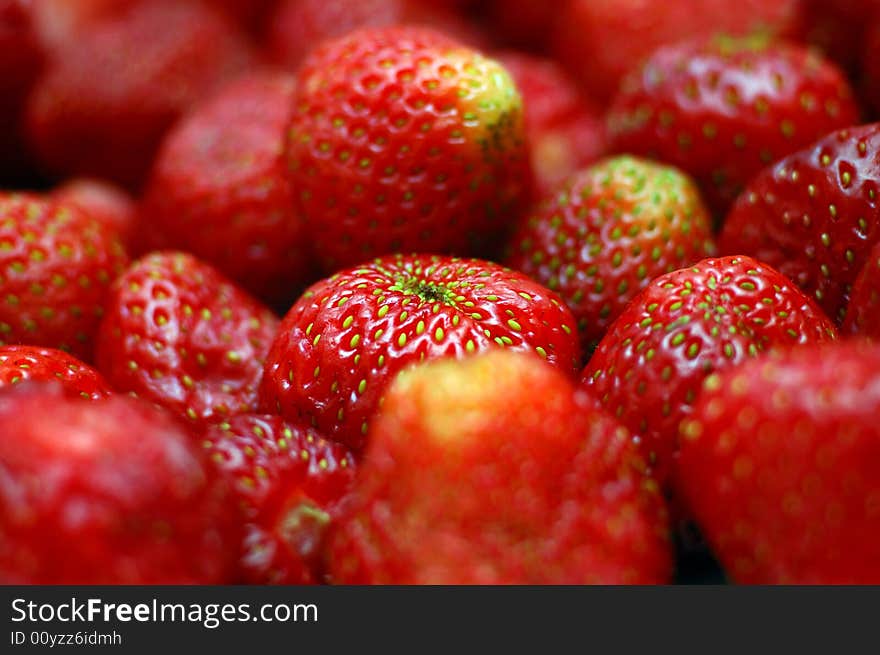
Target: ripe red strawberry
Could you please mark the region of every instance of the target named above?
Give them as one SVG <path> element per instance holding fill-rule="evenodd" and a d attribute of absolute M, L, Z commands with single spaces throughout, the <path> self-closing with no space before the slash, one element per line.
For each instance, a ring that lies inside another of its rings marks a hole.
<path fill-rule="evenodd" d="M 212 426 L 205 433 L 204 446 L 232 488 L 246 520 L 246 535 L 243 543 L 240 565 L 242 579 L 249 584 L 313 584 L 321 581 L 322 571 L 320 552 L 325 532 L 336 513 L 338 504 L 348 491 L 354 478 L 355 459 L 344 446 L 326 441 L 312 429 L 288 423 L 275 416 L 248 414 L 234 417 L 223 423 Z"/>
<path fill-rule="evenodd" d="M 875 584 L 880 582 L 880 478 L 877 474 L 880 457 L 880 372 L 880 347 L 841 343 L 820 348 L 799 348 L 783 355 L 752 361 L 708 379 L 690 420 L 683 424 L 679 472 L 680 486 L 707 539 L 730 576 L 737 582 L 764 584 Z"/>
<path fill-rule="evenodd" d="M 164 132 L 193 103 L 226 80 L 242 72 L 252 61 L 251 51 L 243 36 L 221 15 L 199 2 L 140 2 L 118 16 L 114 15 L 86 26 L 78 35 L 76 45 L 67 48 L 57 57 L 36 86 L 30 98 L 27 118 L 31 144 L 44 165 L 52 172 L 103 177 L 135 188 L 140 184 Z"/>
<path fill-rule="evenodd" d="M 838 69 L 815 52 L 797 45 L 771 41 L 763 37 L 739 38 L 700 38 L 660 48 L 624 82 L 609 112 L 608 127 L 616 149 L 660 159 L 677 166 L 696 177 L 713 209 L 724 214 L 749 179 L 770 163 L 806 145 L 834 129 L 849 126 L 858 120 L 858 111 L 848 81 Z"/>
<path fill-rule="evenodd" d="M 755 177 L 728 215 L 719 240 L 720 251 L 730 254 L 748 254 L 777 268 L 817 301 L 831 317 L 841 320 L 848 300 L 851 286 L 866 261 L 872 245 L 880 241 L 880 221 L 877 217 L 880 182 L 880 123 L 838 131 L 778 162 Z"/>
<path fill-rule="evenodd" d="M 30 194 L 0 193 L 0 345 L 25 343 L 62 349 L 90 362 L 94 339 L 110 284 L 127 263 L 127 257 L 116 235 L 73 205 Z"/>
<path fill-rule="evenodd" d="M 496 347 L 536 352 L 567 373 L 575 372 L 580 357 L 573 316 L 556 295 L 521 274 L 485 261 L 434 256 L 397 255 L 345 270 L 312 286 L 286 315 L 269 354 L 260 390 L 261 407 L 293 421 L 309 421 L 327 436 L 357 449 L 363 445 L 370 418 L 379 406 L 387 384 L 400 369 L 412 363 L 443 356 L 459 356 Z"/>
<path fill-rule="evenodd" d="M 26 381 L 58 382 L 66 394 L 96 400 L 106 397 L 111 391 L 107 383 L 99 372 L 76 358 L 60 350 L 30 346 L 2 346 L 0 350 L 0 389 L 19 384 Z"/>
<path fill-rule="evenodd" d="M 161 146 L 145 196 L 142 226 L 152 247 L 185 249 L 208 262 L 253 293 L 270 300 L 292 300 L 308 280 L 311 261 L 303 223 L 293 208 L 293 191 L 289 183 L 283 153 L 285 130 L 294 112 L 292 101 L 294 86 L 293 77 L 279 73 L 257 72 L 238 78 L 195 109 L 172 129 Z"/>
<path fill-rule="evenodd" d="M 176 421 L 144 402 L 118 395 L 96 402 L 64 397 L 59 387 L 30 384 L 0 393 L 0 543 L 0 584 L 213 584 L 231 581 L 241 538 L 240 518 L 226 488 L 193 440 Z"/>
<path fill-rule="evenodd" d="M 51 195 L 57 201 L 76 205 L 83 211 L 101 223 L 105 228 L 116 232 L 123 244 L 130 247 L 136 245 L 134 237 L 137 218 L 137 211 L 134 199 L 120 188 L 105 181 L 88 178 L 75 178 L 68 181 L 53 191 Z"/>
<path fill-rule="evenodd" d="M 861 57 L 863 72 L 862 78 L 863 82 L 864 97 L 873 111 L 875 116 L 880 109 L 880 64 L 877 60 L 880 55 L 880 2 L 877 2 L 878 10 L 866 31 L 864 48 Z"/>
<path fill-rule="evenodd" d="M 836 338 L 836 327 L 814 303 L 776 270 L 745 256 L 702 260 L 696 265 L 657 278 L 637 296 L 611 326 L 583 373 L 583 384 L 639 438 L 659 481 L 667 481 L 673 463 L 680 421 L 689 415 L 703 379 L 713 371 L 724 369 L 767 350 L 802 343 L 818 343 Z"/>
<path fill-rule="evenodd" d="M 499 64 L 434 31 L 419 28 L 393 27 L 358 31 L 317 48 L 297 75 L 296 114 L 289 129 L 287 158 L 299 210 L 309 224 L 314 245 L 323 267 L 330 271 L 374 256 L 404 251 L 459 252 L 487 242 L 504 229 L 529 191 L 528 154 L 524 138 L 521 98 L 510 76 Z"/>
<path fill-rule="evenodd" d="M 843 327 L 842 332 L 848 334 L 863 335 L 873 339 L 880 340 L 880 242 L 872 251 L 854 284 Z"/>
<path fill-rule="evenodd" d="M 756 32 L 791 37 L 801 34 L 803 20 L 800 0 L 696 0 L 567 0 L 562 3 L 551 3 L 559 12 L 551 42 L 557 55 L 580 80 L 591 95 L 600 100 L 609 100 L 617 91 L 620 80 L 631 68 L 638 65 L 659 47 L 692 37 L 717 34 L 746 35 Z"/>
<path fill-rule="evenodd" d="M 548 194 L 569 175 L 581 168 L 598 160 L 607 150 L 604 121 L 601 112 L 582 95 L 576 85 L 554 61 L 513 51 L 506 51 L 495 55 L 512 76 L 523 97 L 525 112 L 525 128 L 531 151 L 531 159 L 537 197 Z"/>
<path fill-rule="evenodd" d="M 0 187 L 22 182 L 30 166 L 22 138 L 21 119 L 26 97 L 44 65 L 45 54 L 40 42 L 34 7 L 30 0 L 0 0 L 0 99 L 0 126 Z"/>
<path fill-rule="evenodd" d="M 277 329 L 278 319 L 267 308 L 238 288 L 209 265 L 185 253 L 163 252 L 151 254 L 134 263 L 114 284 L 100 328 L 97 346 L 97 367 L 117 390 L 133 392 L 164 407 L 196 424 L 226 418 L 232 414 L 253 411 L 256 405 L 257 389 L 265 357 Z"/>
<path fill-rule="evenodd" d="M 656 277 L 696 262 L 713 253 L 712 222 L 693 182 L 685 175 L 673 168 L 627 156 L 621 156 L 603 161 L 574 175 L 544 200 L 514 232 L 507 263 L 560 294 L 575 316 L 585 352 L 589 352 L 633 297 Z"/>
<path fill-rule="evenodd" d="M 274 62 L 292 71 L 297 70 L 311 51 L 324 41 L 343 36 L 355 30 L 368 27 L 374 28 L 405 24 L 430 26 L 474 47 L 487 45 L 488 38 L 473 24 L 447 6 L 435 0 L 281 0 L 269 22 L 269 50 Z"/>
<path fill-rule="evenodd" d="M 664 506 L 656 484 L 644 475 L 644 465 L 626 430 L 600 410 L 561 373 L 534 356 L 498 351 L 462 361 L 433 362 L 401 374 L 391 387 L 374 425 L 355 487 L 329 537 L 326 555 L 332 582 L 348 584 L 608 584 L 668 582 L 672 569 Z"/>

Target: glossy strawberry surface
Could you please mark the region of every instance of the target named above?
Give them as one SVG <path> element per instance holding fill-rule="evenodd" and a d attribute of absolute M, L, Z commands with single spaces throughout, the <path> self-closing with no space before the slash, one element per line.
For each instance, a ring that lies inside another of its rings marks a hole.
<path fill-rule="evenodd" d="M 160 405 L 194 425 L 198 425 L 255 409 L 263 363 L 279 322 L 271 311 L 236 286 L 212 267 L 188 254 L 173 252 L 152 253 L 135 262 L 115 283 L 109 298 L 97 345 L 97 367 L 117 390 L 131 392 Z"/>
<path fill-rule="evenodd" d="M 399 370 L 414 363 L 443 356 L 457 357 L 496 347 L 534 352 L 569 374 L 578 368 L 579 346 L 573 317 L 560 298 L 522 274 L 482 260 L 413 255 L 387 257 L 335 274 L 310 288 L 284 318 L 268 357 L 260 391 L 261 408 L 295 421 L 309 421 L 329 437 L 359 449 L 364 443 L 371 418 L 380 405 L 386 386 Z"/>
<path fill-rule="evenodd" d="M 747 257 L 707 259 L 654 280 L 630 304 L 609 329 L 583 373 L 583 382 L 609 412 L 618 417 L 639 439 L 659 481 L 668 480 L 677 447 L 679 423 L 690 414 L 704 378 L 715 370 L 722 370 L 768 350 L 802 344 L 816 344 L 834 339 L 838 333 L 832 321 L 802 292 L 775 269 Z"/>

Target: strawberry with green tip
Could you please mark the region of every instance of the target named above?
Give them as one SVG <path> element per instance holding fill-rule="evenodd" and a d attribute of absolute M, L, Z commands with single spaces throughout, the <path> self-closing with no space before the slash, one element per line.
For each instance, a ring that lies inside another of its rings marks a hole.
<path fill-rule="evenodd" d="M 665 507 L 655 482 L 644 475 L 644 464 L 626 429 L 602 411 L 561 372 L 533 355 L 498 350 L 462 360 L 434 361 L 403 372 L 393 382 L 373 426 L 354 489 L 328 539 L 325 553 L 332 582 L 344 584 L 652 584 L 668 582 L 672 566 Z"/>
<path fill-rule="evenodd" d="M 788 279 L 770 267 L 746 256 L 702 260 L 693 266 L 658 277 L 635 298 L 611 326 L 583 373 L 583 385 L 591 392 L 638 437 L 659 481 L 666 483 L 674 466 L 679 423 L 690 414 L 703 379 L 714 371 L 724 369 L 769 350 L 799 344 L 816 344 L 836 338 L 837 331 L 832 321 Z"/>
<path fill-rule="evenodd" d="M 616 149 L 661 160 L 679 167 L 696 178 L 713 210 L 723 215 L 752 176 L 774 161 L 806 145 L 832 130 L 855 124 L 860 113 L 845 75 L 819 54 L 798 45 L 761 38 L 699 38 L 662 47 L 624 81 L 608 115 L 609 130 Z"/>
<path fill-rule="evenodd" d="M 91 360 L 95 338 L 111 283 L 127 264 L 128 258 L 117 234 L 72 204 L 32 194 L 0 192 L 0 345 L 21 344 L 51 347 L 65 350 L 86 361 Z"/>
<path fill-rule="evenodd" d="M 880 428 L 877 421 L 880 406 L 880 346 L 843 342 L 819 347 L 802 347 L 773 356 L 750 361 L 707 379 L 690 419 L 682 424 L 681 447 L 677 477 L 681 493 L 722 565 L 735 582 L 750 584 L 875 584 L 880 582 L 880 475 Z"/>
<path fill-rule="evenodd" d="M 748 254 L 777 268 L 817 301 L 833 319 L 841 321 L 848 302 L 852 285 L 865 264 L 872 246 L 880 241 L 880 197 L 880 122 L 838 131 L 781 160 L 755 177 L 729 213 L 719 238 L 720 251 L 727 254 Z"/>
<path fill-rule="evenodd" d="M 0 389 L 27 381 L 56 382 L 60 384 L 65 393 L 73 396 L 96 400 L 107 397 L 111 392 L 110 387 L 99 372 L 71 355 L 56 349 L 31 346 L 0 346 Z"/>
<path fill-rule="evenodd" d="M 326 436 L 358 449 L 364 444 L 370 419 L 381 404 L 385 388 L 398 371 L 412 363 L 444 356 L 458 357 L 496 347 L 535 352 L 568 374 L 574 374 L 579 364 L 579 346 L 573 316 L 556 295 L 520 273 L 480 260 L 423 255 L 389 256 L 338 273 L 312 286 L 288 312 L 269 353 L 260 390 L 262 410 L 279 414 L 289 420 L 310 422 Z"/>
<path fill-rule="evenodd" d="M 676 169 L 633 157 L 623 156 L 606 160 L 575 174 L 543 201 L 515 231 L 510 243 L 507 265 L 524 272 L 560 295 L 566 302 L 577 320 L 585 351 L 589 352 L 632 298 L 654 278 L 703 259 L 714 252 L 710 217 L 692 180 Z"/>
<path fill-rule="evenodd" d="M 335 514 L 339 504 L 351 487 L 355 472 L 355 461 L 350 451 L 340 444 L 327 441 L 311 428 L 285 422 L 278 416 L 242 414 L 208 427 L 203 436 L 203 443 L 213 462 L 227 480 L 242 510 L 246 523 L 240 566 L 243 580 L 249 584 L 313 584 L 321 581 L 322 571 L 320 556 L 324 535 Z"/>
<path fill-rule="evenodd" d="M 196 426 L 255 409 L 263 362 L 276 332 L 278 320 L 270 310 L 236 286 L 211 266 L 186 253 L 158 251 L 136 261 L 116 282 L 109 297 L 97 344 L 97 367 L 118 391 L 132 392 L 161 406 Z"/>
<path fill-rule="evenodd" d="M 308 224 L 318 259 L 328 273 L 379 255 L 415 251 L 457 255 L 493 244 L 493 236 L 503 232 L 528 195 L 530 182 L 528 154 L 523 126 L 521 97 L 511 77 L 500 64 L 435 31 L 411 26 L 360 30 L 317 47 L 298 73 L 294 115 L 288 130 L 287 161 L 297 209 Z"/>

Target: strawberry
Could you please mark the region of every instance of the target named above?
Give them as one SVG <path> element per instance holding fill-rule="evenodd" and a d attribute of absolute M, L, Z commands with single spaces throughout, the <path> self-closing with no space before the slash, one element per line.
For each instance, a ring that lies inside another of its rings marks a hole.
<path fill-rule="evenodd" d="M 841 343 L 817 348 L 798 348 L 782 355 L 750 361 L 708 379 L 690 418 L 682 427 L 679 479 L 683 494 L 720 561 L 735 582 L 756 584 L 875 584 L 880 581 L 880 550 L 876 547 L 880 531 L 880 479 L 877 474 L 880 457 L 880 428 L 876 422 L 880 407 L 880 347 Z"/>
<path fill-rule="evenodd" d="M 297 76 L 296 113 L 289 130 L 287 158 L 299 211 L 307 221 L 317 254 L 325 270 L 334 270 L 376 256 L 400 251 L 457 252 L 491 242 L 492 235 L 502 231 L 529 190 L 528 153 L 524 139 L 521 98 L 510 76 L 499 64 L 438 33 L 422 28 L 394 27 L 358 31 L 317 48 Z"/>
<path fill-rule="evenodd" d="M 283 156 L 284 132 L 293 113 L 294 78 L 282 73 L 256 72 L 236 79 L 193 110 L 169 132 L 160 150 L 146 191 L 143 210 L 143 229 L 149 233 L 148 242 L 156 248 L 176 248 L 186 250 L 210 263 L 251 292 L 269 300 L 292 300 L 298 287 L 309 281 L 310 260 L 303 223 L 293 208 L 293 196 Z"/>
<path fill-rule="evenodd" d="M 86 361 L 90 361 L 94 339 L 110 284 L 127 263 L 127 257 L 117 236 L 75 206 L 35 195 L 0 192 L 0 345 L 23 343 L 63 349 Z"/>
<path fill-rule="evenodd" d="M 801 0 L 780 0 L 773 2 L 757 0 L 565 0 L 563 3 L 552 3 L 558 14 L 551 42 L 558 57 L 582 83 L 590 94 L 598 100 L 609 100 L 617 92 L 620 80 L 633 67 L 639 65 L 659 47 L 692 37 L 717 34 L 746 35 L 754 32 L 791 37 L 801 34 L 803 23 Z"/>
<path fill-rule="evenodd" d="M 280 0 L 275 12 L 270 20 L 268 36 L 270 54 L 275 63 L 293 71 L 297 70 L 311 51 L 325 40 L 341 37 L 355 30 L 368 27 L 376 28 L 404 24 L 430 26 L 475 47 L 487 45 L 487 37 L 474 25 L 442 3 L 435 0 Z"/>
<path fill-rule="evenodd" d="M 575 316 L 585 352 L 589 352 L 633 297 L 656 277 L 696 262 L 713 253 L 712 223 L 694 183 L 685 175 L 673 168 L 627 156 L 605 160 L 575 174 L 539 205 L 514 233 L 507 263 L 560 294 Z"/>
<path fill-rule="evenodd" d="M 638 437 L 659 481 L 666 482 L 674 463 L 679 423 L 689 415 L 703 379 L 715 370 L 721 370 L 767 350 L 802 343 L 818 343 L 836 338 L 836 327 L 813 302 L 777 271 L 748 257 L 729 257 L 704 260 L 691 267 L 658 277 L 635 298 L 611 326 L 583 373 L 583 384 Z"/>
<path fill-rule="evenodd" d="M 321 580 L 320 550 L 323 536 L 335 513 L 337 505 L 350 488 L 355 472 L 355 459 L 343 445 L 328 442 L 310 428 L 288 423 L 275 416 L 243 414 L 209 427 L 204 436 L 204 446 L 232 488 L 247 522 L 240 564 L 242 578 L 249 584 L 312 584 Z"/>
<path fill-rule="evenodd" d="M 401 368 L 418 361 L 445 356 L 461 356 L 497 346 L 536 352 L 569 374 L 578 367 L 579 351 L 573 316 L 557 296 L 521 274 L 484 261 L 423 255 L 385 257 L 355 268 L 344 270 L 312 286 L 288 312 L 269 353 L 260 390 L 261 408 L 294 421 L 308 421 L 328 437 L 358 449 L 363 445 L 370 418 L 379 406 L 387 384 Z"/>
<path fill-rule="evenodd" d="M 231 581 L 240 537 L 240 520 L 225 484 L 215 473 L 198 446 L 176 421 L 144 402 L 118 395 L 97 402 L 65 397 L 55 385 L 30 383 L 0 393 L 0 544 L 0 584 L 212 584 Z"/>
<path fill-rule="evenodd" d="M 880 64 L 877 60 L 880 55 L 880 1 L 878 1 L 878 10 L 866 31 L 865 43 L 861 57 L 863 72 L 863 85 L 864 97 L 876 116 L 880 109 Z"/>
<path fill-rule="evenodd" d="M 0 99 L 0 125 L 4 126 L 0 132 L 0 187 L 23 182 L 30 167 L 23 143 L 21 125 L 23 109 L 27 95 L 40 73 L 45 61 L 45 53 L 40 41 L 33 0 L 0 0 Z"/>
<path fill-rule="evenodd" d="M 643 474 L 643 464 L 626 430 L 602 412 L 560 372 L 532 355 L 499 351 L 460 361 L 433 362 L 403 373 L 392 384 L 383 407 L 372 426 L 369 444 L 352 494 L 330 535 L 325 555 L 333 583 L 354 584 L 583 584 L 664 583 L 670 579 L 671 561 L 665 510 L 656 484 Z"/>
<path fill-rule="evenodd" d="M 122 189 L 106 181 L 89 178 L 73 178 L 54 190 L 50 195 L 57 201 L 76 205 L 84 212 L 101 223 L 103 227 L 116 232 L 123 243 L 130 247 L 135 245 L 134 237 L 137 219 L 137 210 L 134 199 Z"/>
<path fill-rule="evenodd" d="M 847 334 L 863 335 L 880 341 L 880 241 L 872 251 L 854 284 L 850 302 L 846 314 L 846 318 L 841 331 Z"/>
<path fill-rule="evenodd" d="M 878 201 L 875 197 L 880 189 L 880 156 L 880 123 L 838 131 L 783 159 L 756 176 L 731 210 L 719 239 L 720 251 L 730 254 L 746 253 L 774 266 L 817 300 L 831 317 L 840 320 L 849 298 L 850 288 L 866 261 L 872 245 L 880 241 L 880 222 L 877 218 Z"/>
<path fill-rule="evenodd" d="M 523 97 L 525 109 L 525 128 L 531 151 L 531 158 L 537 197 L 548 194 L 569 175 L 578 169 L 598 160 L 607 150 L 604 122 L 601 112 L 582 95 L 572 79 L 552 60 L 513 51 L 504 51 L 495 55 L 511 74 Z"/>
<path fill-rule="evenodd" d="M 66 394 L 94 400 L 102 399 L 110 394 L 110 387 L 98 371 L 65 352 L 50 348 L 41 348 L 33 346 L 2 346 L 0 350 L 0 389 L 19 384 L 25 381 L 58 382 Z"/>
<path fill-rule="evenodd" d="M 86 25 L 78 34 L 76 45 L 64 49 L 63 56 L 56 57 L 31 94 L 27 114 L 29 138 L 42 163 L 52 172 L 102 177 L 137 189 L 150 164 L 163 133 L 192 103 L 249 66 L 254 58 L 244 37 L 221 15 L 199 2 L 160 2 L 137 2 L 126 11 Z"/>
<path fill-rule="evenodd" d="M 277 318 L 265 307 L 237 287 L 209 265 L 186 253 L 160 252 L 148 255 L 133 264 L 114 284 L 100 328 L 97 346 L 97 367 L 117 390 L 133 392 L 166 408 L 197 426 L 209 421 L 224 419 L 232 414 L 253 411 L 264 359 L 277 329 Z"/>
<path fill-rule="evenodd" d="M 858 112 L 848 80 L 834 65 L 801 46 L 754 37 L 748 38 L 699 38 L 660 48 L 625 80 L 609 111 L 608 127 L 617 149 L 653 157 L 678 166 L 696 178 L 713 209 L 722 215 L 752 176 L 770 163 L 806 145 L 833 129 L 849 126 L 857 120 Z"/>

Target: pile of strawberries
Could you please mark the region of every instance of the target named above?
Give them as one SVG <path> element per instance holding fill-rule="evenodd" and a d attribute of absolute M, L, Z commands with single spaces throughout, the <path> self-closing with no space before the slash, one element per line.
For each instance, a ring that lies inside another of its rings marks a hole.
<path fill-rule="evenodd" d="M 880 583 L 880 122 L 880 3 L 876 0 L 454 0 L 0 0 L 0 568 L 1 583 L 661 584 L 684 579 L 690 564 L 716 558 L 728 581 L 743 583 Z"/>

